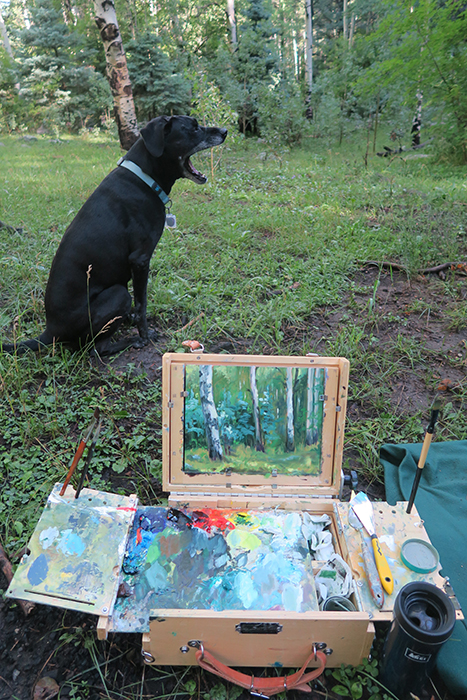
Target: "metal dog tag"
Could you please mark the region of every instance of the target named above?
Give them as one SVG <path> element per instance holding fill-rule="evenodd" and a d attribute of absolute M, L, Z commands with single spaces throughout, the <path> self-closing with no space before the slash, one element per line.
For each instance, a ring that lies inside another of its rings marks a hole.
<path fill-rule="evenodd" d="M 166 216 L 165 222 L 165 226 L 169 228 L 176 228 L 176 219 L 175 215 L 168 213 Z"/>

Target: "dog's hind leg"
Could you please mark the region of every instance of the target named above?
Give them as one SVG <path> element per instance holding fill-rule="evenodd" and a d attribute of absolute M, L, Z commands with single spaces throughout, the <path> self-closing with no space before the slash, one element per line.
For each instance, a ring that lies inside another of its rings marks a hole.
<path fill-rule="evenodd" d="M 114 286 L 104 290 L 91 301 L 88 310 L 88 321 L 80 336 L 81 340 L 99 342 L 107 338 L 115 332 L 122 323 L 130 314 L 132 302 L 131 296 L 127 289 L 122 285 L 114 285 Z"/>

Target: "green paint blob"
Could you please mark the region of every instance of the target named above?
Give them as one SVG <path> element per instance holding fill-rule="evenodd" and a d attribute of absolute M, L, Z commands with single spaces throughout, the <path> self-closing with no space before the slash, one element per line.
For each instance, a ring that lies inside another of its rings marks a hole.
<path fill-rule="evenodd" d="M 146 562 L 151 564 L 157 560 L 160 556 L 160 550 L 158 542 L 158 538 L 156 537 L 151 544 L 147 552 Z"/>

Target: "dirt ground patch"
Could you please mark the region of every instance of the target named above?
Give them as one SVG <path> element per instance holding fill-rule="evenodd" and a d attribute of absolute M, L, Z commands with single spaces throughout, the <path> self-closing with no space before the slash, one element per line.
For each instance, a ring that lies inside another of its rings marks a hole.
<path fill-rule="evenodd" d="M 467 279 L 459 276 L 449 283 L 433 276 L 408 280 L 404 274 L 383 272 L 370 267 L 361 270 L 353 279 L 352 291 L 341 308 L 325 309 L 311 315 L 305 324 L 284 329 L 285 343 L 303 354 L 303 347 L 323 355 L 336 348 L 351 351 L 351 389 L 349 393 L 348 418 L 350 424 L 371 420 L 378 412 L 378 390 L 368 402 L 361 387 L 373 375 L 388 409 L 403 418 L 422 410 L 428 420 L 430 406 L 436 393 L 440 392 L 458 408 L 462 405 L 462 394 L 466 381 L 467 350 L 464 317 Z M 37 605 L 27 618 L 15 602 L 1 598 L 0 606 L 0 700 L 44 700 L 52 697 L 97 700 L 101 698 L 207 698 L 211 700 L 240 697 L 250 697 L 249 693 L 233 694 L 229 689 L 215 690 L 216 682 L 195 670 L 144 667 L 140 653 L 139 635 L 114 635 L 106 642 L 98 642 L 95 636 L 95 617 Z M 150 381 L 161 377 L 161 343 L 137 350 L 133 349 L 107 361 L 117 371 L 145 372 Z M 248 342 L 226 340 L 205 345 L 208 352 L 226 351 L 240 353 L 248 351 Z M 359 480 L 359 488 L 364 488 L 373 499 L 385 497 L 382 482 L 363 474 Z M 345 450 L 346 472 L 360 470 L 361 451 L 351 442 Z M 397 369 L 382 380 L 378 375 L 381 370 L 379 359 L 390 353 L 397 359 Z M 328 679 L 316 686 L 316 698 L 323 696 L 336 682 Z M 187 692 L 185 683 L 188 678 L 194 679 L 196 692 Z M 0 590 L 6 590 L 6 578 L 0 574 Z M 303 694 L 292 691 L 287 697 L 299 699 Z M 42 687 L 35 685 L 42 678 L 50 678 Z M 443 683 L 436 678 L 437 687 L 442 694 Z M 395 436 L 388 433 L 383 439 L 391 442 Z M 377 348 L 378 353 L 372 356 L 371 348 Z M 348 496 L 348 485 L 343 494 Z"/>

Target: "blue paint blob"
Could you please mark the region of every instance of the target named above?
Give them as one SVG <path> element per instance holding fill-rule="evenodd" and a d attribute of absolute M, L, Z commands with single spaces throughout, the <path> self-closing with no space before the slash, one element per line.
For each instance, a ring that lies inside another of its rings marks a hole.
<path fill-rule="evenodd" d="M 75 533 L 70 529 L 68 529 L 61 532 L 61 538 L 59 544 L 57 545 L 57 549 L 62 551 L 65 556 L 69 556 L 74 555 L 79 556 L 83 553 L 85 549 L 85 545 L 82 539 Z"/>
<path fill-rule="evenodd" d="M 48 570 L 48 564 L 46 555 L 43 553 L 34 560 L 29 569 L 27 575 L 30 584 L 34 586 L 38 585 L 44 581 L 47 576 Z"/>

